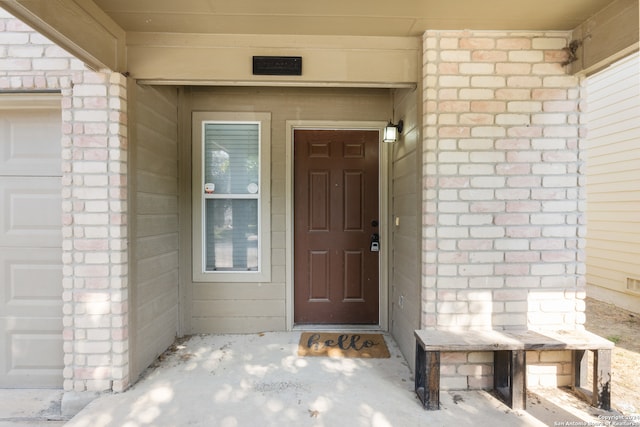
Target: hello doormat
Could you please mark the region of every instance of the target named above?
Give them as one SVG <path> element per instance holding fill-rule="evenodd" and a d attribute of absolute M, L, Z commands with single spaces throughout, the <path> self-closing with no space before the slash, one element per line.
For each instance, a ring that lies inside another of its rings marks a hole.
<path fill-rule="evenodd" d="M 389 358 L 390 354 L 382 334 L 337 333 L 315 332 L 303 332 L 301 336 L 298 348 L 298 356 L 308 356 L 343 358 Z"/>

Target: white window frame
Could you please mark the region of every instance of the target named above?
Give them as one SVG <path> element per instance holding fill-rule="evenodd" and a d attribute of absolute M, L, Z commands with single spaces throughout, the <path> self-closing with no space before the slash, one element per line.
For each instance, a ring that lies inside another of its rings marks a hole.
<path fill-rule="evenodd" d="M 271 113 L 259 112 L 193 112 L 192 117 L 192 130 L 193 134 L 192 155 L 192 193 L 193 269 L 193 282 L 271 282 L 271 261 L 270 190 Z M 203 180 L 204 160 L 203 152 L 204 148 L 204 126 L 208 123 L 255 123 L 259 125 L 259 163 L 258 232 L 258 271 L 206 271 L 205 254 L 204 246 L 205 224 L 204 220 L 205 200 L 204 184 Z"/>

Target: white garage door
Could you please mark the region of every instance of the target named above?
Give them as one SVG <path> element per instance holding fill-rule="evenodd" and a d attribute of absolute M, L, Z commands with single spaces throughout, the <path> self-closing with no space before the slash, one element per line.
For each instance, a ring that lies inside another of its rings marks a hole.
<path fill-rule="evenodd" d="M 2 95 L 0 99 L 0 388 L 61 387 L 63 366 L 62 325 L 61 205 L 61 115 L 59 95 L 48 96 Z"/>

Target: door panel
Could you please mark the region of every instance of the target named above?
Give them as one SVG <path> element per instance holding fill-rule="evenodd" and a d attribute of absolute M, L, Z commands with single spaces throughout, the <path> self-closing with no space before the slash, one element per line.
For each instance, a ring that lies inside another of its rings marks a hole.
<path fill-rule="evenodd" d="M 61 127 L 61 114 L 59 108 L 37 108 L 39 109 L 2 110 L 0 117 L 0 175 L 59 176 L 61 172 L 60 143 Z"/>
<path fill-rule="evenodd" d="M 33 177 L 29 176 L 15 177 L 0 177 L 0 230 L 0 247 L 61 247 L 61 181 L 59 177 Z"/>
<path fill-rule="evenodd" d="M 62 279 L 61 248 L 0 248 L 0 280 L 3 285 L 0 295 L 0 317 L 7 316 L 60 318 L 62 309 L 61 288 Z"/>
<path fill-rule="evenodd" d="M 61 387 L 63 380 L 62 297 L 61 149 L 60 108 L 38 109 L 3 110 L 0 121 L 0 387 L 24 388 L 29 387 Z"/>
<path fill-rule="evenodd" d="M 294 247 L 294 322 L 298 324 L 312 323 L 323 324 L 378 324 L 379 305 L 378 253 L 370 250 L 372 234 L 379 233 L 377 226 L 379 212 L 378 199 L 378 131 L 332 130 L 294 130 Z"/>
<path fill-rule="evenodd" d="M 23 317 L 0 317 L 0 387 L 7 388 L 26 388 L 61 387 L 62 383 L 63 356 L 62 337 L 62 323 L 61 318 Z"/>

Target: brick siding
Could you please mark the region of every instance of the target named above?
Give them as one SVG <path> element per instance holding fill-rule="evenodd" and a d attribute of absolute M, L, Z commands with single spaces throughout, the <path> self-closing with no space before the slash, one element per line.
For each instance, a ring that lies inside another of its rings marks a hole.
<path fill-rule="evenodd" d="M 74 336 L 72 340 L 65 341 L 65 390 L 82 391 L 122 391 L 129 386 L 128 356 L 127 193 L 127 159 L 126 78 L 117 73 L 100 73 L 85 71 L 72 73 L 72 87 L 64 90 L 63 135 L 63 212 L 64 218 L 63 235 L 65 335 Z"/>
<path fill-rule="evenodd" d="M 582 140 L 584 133 L 580 110 L 583 93 L 579 77 L 567 75 L 561 63 L 565 58 L 562 48 L 567 45 L 569 33 L 536 33 L 473 31 L 428 31 L 424 37 L 424 166 L 423 327 L 443 329 L 452 328 L 581 328 L 584 323 L 585 197 Z M 492 361 L 489 354 L 444 355 L 444 388 L 483 388 L 491 386 Z M 530 370 L 529 384 L 548 384 L 556 380 L 538 376 L 553 371 L 567 378 L 564 353 L 556 361 L 544 360 L 552 368 Z"/>

